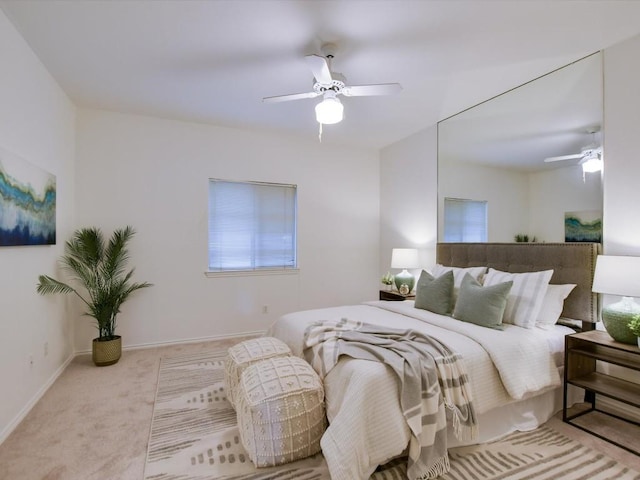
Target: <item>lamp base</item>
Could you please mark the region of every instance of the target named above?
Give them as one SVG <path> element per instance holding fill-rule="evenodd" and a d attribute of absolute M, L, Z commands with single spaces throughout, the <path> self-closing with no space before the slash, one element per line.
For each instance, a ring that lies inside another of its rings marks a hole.
<path fill-rule="evenodd" d="M 398 291 L 402 293 L 401 290 L 402 285 L 406 285 L 408 289 L 407 294 L 412 293 L 415 283 L 415 277 L 411 274 L 405 269 L 401 273 L 394 275 L 394 282 Z"/>
<path fill-rule="evenodd" d="M 615 340 L 622 343 L 631 344 L 636 344 L 639 338 L 632 333 L 628 326 L 629 321 L 636 315 L 640 313 L 640 306 L 634 302 L 631 297 L 624 297 L 621 301 L 614 304 L 603 307 L 602 312 L 602 318 L 605 329 L 610 336 Z"/>

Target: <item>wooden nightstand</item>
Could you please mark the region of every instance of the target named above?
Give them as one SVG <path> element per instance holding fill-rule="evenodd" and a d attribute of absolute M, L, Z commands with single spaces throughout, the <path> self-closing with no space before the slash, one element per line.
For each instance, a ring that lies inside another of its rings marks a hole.
<path fill-rule="evenodd" d="M 392 301 L 402 301 L 408 299 L 415 299 L 415 294 L 402 295 L 399 292 L 383 290 L 379 290 L 379 300 Z"/>
<path fill-rule="evenodd" d="M 596 405 L 596 396 L 602 395 L 635 407 L 640 407 L 640 384 L 620 379 L 596 370 L 596 361 L 603 362 L 627 368 L 636 371 L 640 371 L 640 350 L 638 346 L 626 344 L 615 341 L 604 331 L 594 330 L 585 332 L 565 336 L 565 352 L 563 421 L 638 455 L 640 452 L 596 433 L 571 421 L 578 417 L 596 411 L 626 421 L 640 427 L 638 423 L 598 409 Z M 591 408 L 571 416 L 567 416 L 567 387 L 568 383 L 585 389 L 589 393 Z"/>

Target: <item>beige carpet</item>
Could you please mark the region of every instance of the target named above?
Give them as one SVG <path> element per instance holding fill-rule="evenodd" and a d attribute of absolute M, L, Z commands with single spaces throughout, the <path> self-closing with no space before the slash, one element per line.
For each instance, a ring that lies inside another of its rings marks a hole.
<path fill-rule="evenodd" d="M 125 351 L 119 363 L 110 367 L 97 368 L 92 364 L 90 355 L 77 356 L 12 433 L 0 446 L 0 480 L 143 480 L 147 449 L 161 358 L 174 357 L 195 353 L 207 353 L 229 347 L 243 338 L 231 339 L 173 345 Z M 636 456 L 553 418 L 547 424 L 556 431 L 640 471 L 640 457 Z M 632 444 L 636 444 L 640 435 L 627 424 L 615 425 L 608 417 L 603 419 L 604 434 L 612 439 L 628 435 Z"/>
<path fill-rule="evenodd" d="M 294 479 L 298 480 L 329 479 L 329 473 L 321 455 L 279 467 L 264 469 L 255 469 L 241 444 L 233 410 L 225 395 L 224 374 L 225 351 L 164 358 L 161 363 L 156 401 L 151 430 L 145 476 L 145 480 L 210 480 L 223 478 L 244 479 Z M 451 471 L 441 478 L 445 480 L 488 479 L 565 479 L 569 480 L 600 479 L 640 480 L 639 473 L 621 464 L 599 451 L 591 449 L 549 427 L 542 427 L 533 432 L 515 433 L 499 441 L 483 445 L 450 450 Z M 373 475 L 376 480 L 406 479 L 404 462 L 397 462 Z"/>

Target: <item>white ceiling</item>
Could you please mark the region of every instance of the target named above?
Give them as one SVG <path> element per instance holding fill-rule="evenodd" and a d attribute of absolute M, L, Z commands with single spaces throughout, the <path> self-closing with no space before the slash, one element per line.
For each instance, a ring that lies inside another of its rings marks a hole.
<path fill-rule="evenodd" d="M 603 95 L 602 54 L 596 53 L 442 121 L 438 127 L 438 162 L 472 163 L 527 172 L 534 172 L 578 165 L 581 159 L 575 159 L 545 163 L 546 158 L 554 156 L 580 154 L 583 147 L 592 144 L 602 145 Z"/>
<path fill-rule="evenodd" d="M 292 133 L 316 139 L 318 126 L 312 111 L 317 99 L 263 105 L 262 97 L 309 91 L 313 80 L 303 56 L 319 52 L 322 43 L 333 42 L 340 47 L 332 67 L 346 76 L 349 84 L 400 82 L 405 89 L 394 97 L 343 97 L 345 121 L 324 128 L 323 142 L 380 148 L 403 138 L 465 108 L 576 59 L 640 33 L 640 1 L 490 1 L 350 0 L 334 1 L 290 0 L 189 0 L 0 0 L 0 6 L 76 105 L 245 128 Z"/>

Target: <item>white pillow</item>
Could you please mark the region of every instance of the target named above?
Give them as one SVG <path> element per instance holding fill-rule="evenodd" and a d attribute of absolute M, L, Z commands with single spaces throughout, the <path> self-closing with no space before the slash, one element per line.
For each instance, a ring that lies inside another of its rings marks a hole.
<path fill-rule="evenodd" d="M 440 264 L 436 264 L 430 273 L 431 273 L 433 277 L 437 278 L 451 270 L 454 276 L 454 283 L 452 308 L 454 307 L 462 281 L 466 274 L 468 273 L 476 280 L 481 283 L 481 278 L 486 272 L 486 267 L 482 266 L 478 267 L 468 267 L 464 268 L 458 267 L 444 266 Z"/>
<path fill-rule="evenodd" d="M 536 326 L 543 329 L 549 329 L 552 325 L 556 324 L 562 312 L 564 305 L 564 301 L 571 292 L 576 286 L 575 284 L 560 284 L 562 285 L 549 284 L 543 300 L 542 306 L 536 320 Z"/>
<path fill-rule="evenodd" d="M 503 323 L 508 323 L 527 328 L 533 328 L 541 308 L 553 270 L 549 270 L 537 272 L 515 273 L 503 272 L 490 268 L 484 280 L 484 286 L 490 286 L 509 281 L 513 281 L 513 285 L 507 300 L 507 306 L 504 314 Z"/>
<path fill-rule="evenodd" d="M 431 274 L 435 277 L 439 277 L 445 273 L 449 271 L 453 271 L 454 277 L 454 287 L 460 287 L 463 279 L 468 272 L 474 279 L 479 281 L 481 276 L 486 272 L 486 267 L 482 266 L 478 267 L 470 267 L 464 268 L 456 267 L 444 266 L 440 264 L 436 264 L 432 270 Z"/>

